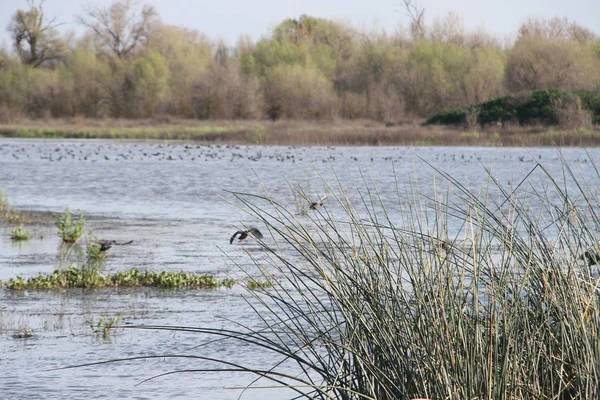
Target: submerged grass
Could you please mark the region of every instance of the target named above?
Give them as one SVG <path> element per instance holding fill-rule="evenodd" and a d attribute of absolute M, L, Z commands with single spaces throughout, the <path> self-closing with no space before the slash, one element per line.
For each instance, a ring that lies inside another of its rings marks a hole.
<path fill-rule="evenodd" d="M 35 277 L 27 279 L 17 277 L 4 283 L 5 287 L 12 290 L 24 290 L 28 289 L 43 290 L 78 288 L 120 288 L 143 287 L 178 288 L 215 289 L 222 286 L 231 287 L 229 281 L 220 281 L 211 275 L 191 273 L 182 271 L 177 272 L 165 271 L 156 272 L 136 269 L 132 269 L 111 274 L 103 274 L 97 268 L 77 267 L 73 266 L 64 270 L 56 270 L 51 274 L 40 274 Z"/>
<path fill-rule="evenodd" d="M 292 211 L 268 195 L 235 193 L 249 214 L 265 224 L 275 243 L 263 244 L 268 263 L 259 260 L 266 277 L 278 276 L 270 290 L 248 291 L 251 306 L 263 327 L 231 330 L 198 327 L 138 326 L 133 328 L 191 332 L 239 342 L 276 355 L 282 360 L 269 368 L 252 368 L 227 359 L 186 354 L 145 357 L 178 357 L 221 363 L 175 372 L 239 371 L 257 375 L 255 382 L 263 378 L 296 392 L 297 398 L 324 399 L 585 399 L 598 398 L 600 389 L 600 301 L 597 266 L 580 254 L 599 243 L 594 233 L 600 231 L 599 202 L 592 185 L 582 179 L 565 162 L 560 182 L 555 179 L 538 163 L 515 189 L 505 189 L 490 173 L 488 186 L 474 192 L 443 171 L 435 170 L 449 188 L 446 193 L 422 196 L 418 183 L 402 188 L 396 183 L 397 202 L 384 203 L 375 184 L 367 183 L 352 203 L 339 183 L 339 191 L 330 190 L 329 206 L 299 219 Z M 335 192 L 339 192 L 336 208 L 331 206 Z M 600 174 L 594 165 L 596 183 L 600 182 Z M 290 373 L 290 362 L 297 367 Z"/>

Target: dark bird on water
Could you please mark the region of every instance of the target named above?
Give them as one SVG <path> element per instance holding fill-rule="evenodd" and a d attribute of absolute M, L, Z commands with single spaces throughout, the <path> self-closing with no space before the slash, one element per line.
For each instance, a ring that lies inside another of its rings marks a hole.
<path fill-rule="evenodd" d="M 252 227 L 247 230 L 242 231 L 240 230 L 235 232 L 231 238 L 230 239 L 230 244 L 232 244 L 235 238 L 239 235 L 238 240 L 242 241 L 250 237 L 251 236 L 257 239 L 262 239 L 263 237 L 262 233 L 256 228 Z"/>
<path fill-rule="evenodd" d="M 92 243 L 100 247 L 99 251 L 101 252 L 105 252 L 109 250 L 114 245 L 126 245 L 130 244 L 134 241 L 133 240 L 127 241 L 129 242 L 118 243 L 117 241 L 113 240 L 100 240 Z"/>
<path fill-rule="evenodd" d="M 323 202 L 327 197 L 327 195 L 325 195 L 316 202 L 314 202 L 310 204 L 310 208 L 311 210 L 315 210 L 323 206 Z"/>

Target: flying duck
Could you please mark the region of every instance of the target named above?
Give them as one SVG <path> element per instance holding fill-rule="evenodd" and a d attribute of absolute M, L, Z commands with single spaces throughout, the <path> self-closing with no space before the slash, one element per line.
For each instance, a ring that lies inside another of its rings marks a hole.
<path fill-rule="evenodd" d="M 246 239 L 250 236 L 251 236 L 257 239 L 262 239 L 263 237 L 262 233 L 256 228 L 252 227 L 247 230 L 242 231 L 240 230 L 236 231 L 230 239 L 230 244 L 232 244 L 235 238 L 239 235 L 238 240 L 238 241 L 242 241 Z"/>
<path fill-rule="evenodd" d="M 114 245 L 126 245 L 130 244 L 134 241 L 133 240 L 127 241 L 129 242 L 118 243 L 117 241 L 113 240 L 100 240 L 92 243 L 100 247 L 99 251 L 101 252 L 105 252 L 109 250 Z"/>
<path fill-rule="evenodd" d="M 322 197 L 316 202 L 312 202 L 309 207 L 311 210 L 315 210 L 323 206 L 323 201 L 327 198 L 327 194 Z"/>

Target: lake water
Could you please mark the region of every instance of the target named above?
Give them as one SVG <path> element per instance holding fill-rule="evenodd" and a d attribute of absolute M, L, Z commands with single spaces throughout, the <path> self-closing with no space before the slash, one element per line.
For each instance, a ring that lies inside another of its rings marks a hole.
<path fill-rule="evenodd" d="M 259 248 L 229 244 L 230 235 L 242 226 L 255 225 L 228 191 L 259 193 L 265 192 L 294 208 L 292 185 L 301 186 L 314 201 L 327 192 L 321 176 L 334 187 L 339 179 L 349 199 L 358 202 L 366 180 L 376 184 L 386 204 L 398 204 L 397 184 L 418 181 L 419 193 L 430 197 L 434 192 L 434 176 L 437 180 L 437 191 L 446 187 L 426 161 L 475 190 L 485 185 L 488 178 L 487 167 L 508 191 L 522 180 L 539 161 L 553 176 L 562 177 L 561 155 L 555 148 L 323 147 L 200 146 L 195 144 L 60 140 L 23 140 L 1 139 L 0 144 L 0 188 L 18 210 L 63 212 L 66 206 L 83 213 L 95 237 L 122 241 L 135 240 L 131 245 L 114 248 L 104 264 L 107 272 L 133 268 L 163 269 L 215 274 L 219 278 L 239 276 L 242 269 L 252 276 L 257 271 L 247 252 L 262 258 Z M 107 398 L 156 399 L 179 398 L 236 399 L 254 376 L 230 373 L 191 373 L 171 375 L 140 384 L 145 379 L 168 371 L 216 367 L 202 360 L 159 358 L 63 370 L 57 368 L 124 357 L 174 354 L 197 355 L 227 359 L 240 364 L 265 367 L 282 361 L 277 357 L 236 342 L 218 341 L 196 348 L 210 339 L 197 334 L 124 329 L 105 341 L 94 336 L 89 324 L 104 315 L 112 316 L 122 312 L 121 323 L 235 328 L 237 323 L 260 328 L 260 321 L 247 305 L 243 288 L 236 286 L 232 289 L 167 291 L 154 289 L 47 292 L 31 291 L 20 292 L 0 291 L 0 398 L 17 399 Z M 17 245 L 8 239 L 9 228 L 0 225 L 0 280 L 17 276 L 31 277 L 77 260 L 75 250 L 64 260 L 61 256 L 61 244 L 54 227 L 48 224 L 33 228 L 33 239 Z M 562 149 L 562 156 L 579 177 L 594 186 L 598 179 L 589 159 L 598 160 L 599 150 Z M 291 398 L 289 391 L 270 389 L 252 389 L 244 392 L 242 399 Z M 543 187 L 548 184 L 538 169 L 529 179 Z M 330 213 L 341 212 L 341 207 L 329 198 L 325 201 Z M 30 339 L 17 338 L 25 328 L 34 334 Z M 268 380 L 257 385 L 270 386 Z"/>

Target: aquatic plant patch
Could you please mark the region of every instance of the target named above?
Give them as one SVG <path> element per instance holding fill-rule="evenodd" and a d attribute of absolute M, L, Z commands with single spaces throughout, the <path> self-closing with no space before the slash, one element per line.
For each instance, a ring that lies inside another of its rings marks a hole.
<path fill-rule="evenodd" d="M 176 272 L 170 271 L 152 271 L 136 269 L 132 269 L 111 274 L 103 274 L 96 268 L 90 268 L 73 266 L 64 270 L 56 270 L 50 274 L 43 274 L 27 279 L 19 276 L 2 284 L 6 289 L 19 290 L 33 289 L 44 290 L 78 288 L 121 288 L 144 287 L 177 288 L 217 289 L 223 286 L 228 288 L 232 286 L 230 280 L 219 280 L 208 274 L 200 274 L 181 271 Z"/>

